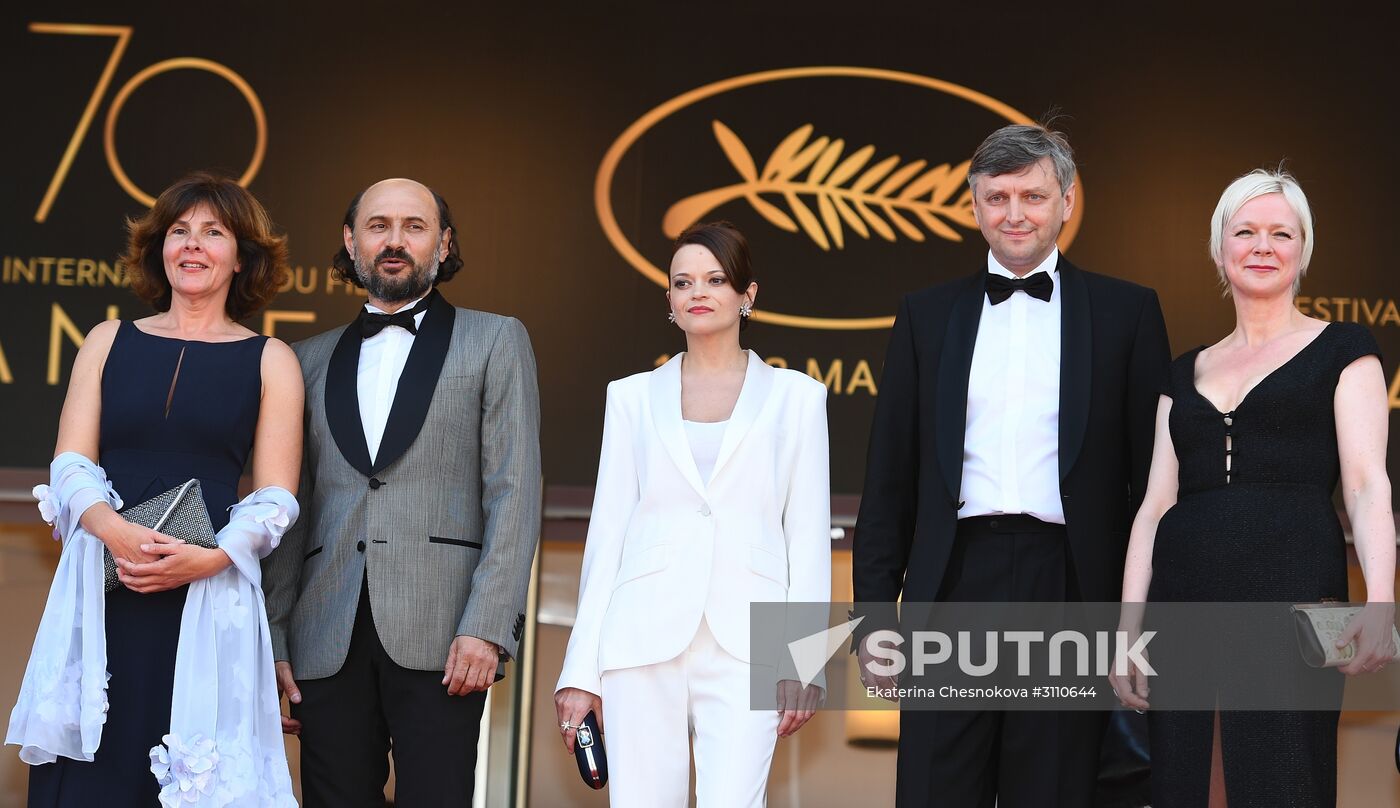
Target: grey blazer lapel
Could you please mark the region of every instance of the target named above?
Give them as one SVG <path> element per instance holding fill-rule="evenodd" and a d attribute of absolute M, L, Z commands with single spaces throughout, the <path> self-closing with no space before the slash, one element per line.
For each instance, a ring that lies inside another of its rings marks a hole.
<path fill-rule="evenodd" d="M 650 402 L 653 423 L 659 438 L 676 466 L 698 494 L 705 495 L 706 487 L 700 478 L 682 423 L 681 400 L 681 365 L 683 353 L 677 355 L 650 374 Z"/>

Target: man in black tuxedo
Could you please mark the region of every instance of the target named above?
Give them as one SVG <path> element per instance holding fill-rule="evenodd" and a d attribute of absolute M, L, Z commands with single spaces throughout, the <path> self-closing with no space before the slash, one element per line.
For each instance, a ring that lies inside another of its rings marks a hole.
<path fill-rule="evenodd" d="M 1074 156 L 1063 135 L 1040 126 L 1010 125 L 995 132 L 978 147 L 968 171 L 976 218 L 990 249 L 987 263 L 975 275 L 912 293 L 903 299 L 891 334 L 870 440 L 865 484 L 854 540 L 854 597 L 859 603 L 994 601 L 1003 602 L 1117 601 L 1129 530 L 1147 480 L 1157 402 L 1170 358 L 1163 316 L 1155 291 L 1131 283 L 1080 270 L 1060 254 L 1055 241 L 1076 205 Z M 1092 805 L 1104 713 L 929 711 L 905 710 L 901 715 L 897 805 L 1062 808 Z M 873 657 L 864 638 L 873 630 L 891 627 L 890 611 L 876 607 L 856 630 L 864 680 L 887 687 L 864 667 Z"/>

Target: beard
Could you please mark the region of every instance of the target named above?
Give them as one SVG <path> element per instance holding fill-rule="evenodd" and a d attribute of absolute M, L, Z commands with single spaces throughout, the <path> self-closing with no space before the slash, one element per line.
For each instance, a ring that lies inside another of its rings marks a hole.
<path fill-rule="evenodd" d="M 372 298 L 388 303 L 399 303 L 422 297 L 431 289 L 436 279 L 440 263 L 435 250 L 429 264 L 421 267 L 408 252 L 401 248 L 385 248 L 370 262 L 357 253 L 354 261 L 356 276 Z M 380 262 L 391 258 L 403 261 L 407 264 L 406 270 L 393 277 L 377 272 L 376 267 Z"/>

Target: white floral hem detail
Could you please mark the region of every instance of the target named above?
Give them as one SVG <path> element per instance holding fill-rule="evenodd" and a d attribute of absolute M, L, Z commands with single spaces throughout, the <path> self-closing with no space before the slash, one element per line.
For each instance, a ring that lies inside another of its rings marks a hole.
<path fill-rule="evenodd" d="M 217 770 L 220 760 L 214 741 L 197 734 L 185 742 L 178 735 L 171 733 L 162 737 L 163 745 L 154 746 L 150 751 L 151 771 L 160 786 L 160 802 L 167 808 L 175 808 L 181 804 L 193 804 L 214 796 Z M 220 806 L 227 803 L 212 803 Z"/>
<path fill-rule="evenodd" d="M 163 808 L 198 806 L 212 808 L 247 805 L 272 808 L 297 808 L 284 760 L 265 755 L 259 767 L 241 743 L 222 744 L 229 752 L 221 755 L 219 744 L 198 733 L 186 741 L 172 733 L 163 737 L 163 744 L 150 749 L 151 770 L 161 788 L 159 798 Z"/>

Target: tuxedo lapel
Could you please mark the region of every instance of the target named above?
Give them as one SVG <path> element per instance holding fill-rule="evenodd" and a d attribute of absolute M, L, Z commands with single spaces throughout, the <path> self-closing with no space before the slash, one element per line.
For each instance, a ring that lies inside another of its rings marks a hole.
<path fill-rule="evenodd" d="M 324 395 L 324 408 L 329 430 L 342 455 L 349 464 L 366 476 L 373 474 L 358 400 L 358 364 L 362 340 L 357 323 L 353 322 L 343 330 L 327 364 Z"/>
<path fill-rule="evenodd" d="M 717 476 L 752 426 L 768 399 L 776 371 L 765 363 L 752 351 L 748 351 L 748 365 L 741 391 L 724 432 L 722 441 L 711 476 L 711 481 Z"/>
<path fill-rule="evenodd" d="M 1058 459 L 1060 476 L 1063 481 L 1075 463 L 1086 432 L 1091 390 L 1092 346 L 1092 314 L 1086 284 L 1080 271 L 1061 256 L 1058 262 L 1058 272 L 1061 284 L 1061 320 L 1062 330 Z"/>
<path fill-rule="evenodd" d="M 706 488 L 700 479 L 684 430 L 681 409 L 681 364 L 683 354 L 679 354 L 651 373 L 650 384 L 650 400 L 653 423 L 660 439 L 675 465 L 698 494 L 705 495 Z"/>
<path fill-rule="evenodd" d="M 456 310 L 434 290 L 432 299 L 425 313 L 397 384 L 395 395 L 378 452 L 370 473 L 377 474 L 400 457 L 413 443 L 421 430 L 434 394 L 451 341 Z"/>
<path fill-rule="evenodd" d="M 970 373 L 986 285 L 985 269 L 965 284 L 955 300 L 947 322 L 939 364 L 935 416 L 938 461 L 951 501 L 956 504 L 959 500 L 966 428 L 966 415 Z"/>

